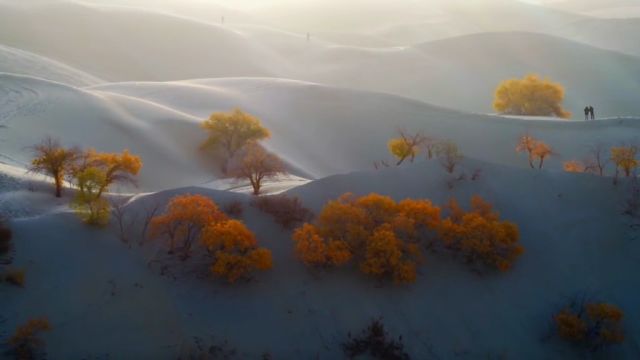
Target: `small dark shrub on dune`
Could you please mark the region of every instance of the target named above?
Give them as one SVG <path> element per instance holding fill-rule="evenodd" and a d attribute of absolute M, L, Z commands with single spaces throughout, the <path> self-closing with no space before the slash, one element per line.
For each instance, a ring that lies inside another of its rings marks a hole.
<path fill-rule="evenodd" d="M 285 195 L 275 195 L 273 196 L 267 196 L 259 197 L 253 200 L 252 205 L 257 208 L 273 217 L 276 223 L 286 229 L 292 229 L 298 225 L 310 221 L 313 217 L 312 211 L 304 207 L 301 202 L 297 197 L 289 197 Z"/>
<path fill-rule="evenodd" d="M 19 326 L 7 343 L 9 347 L 7 354 L 15 359 L 25 360 L 45 358 L 44 350 L 45 344 L 43 340 L 39 337 L 42 332 L 51 330 L 51 326 L 47 318 L 41 318 L 39 319 L 32 319 L 28 321 L 23 325 Z"/>
<path fill-rule="evenodd" d="M 223 211 L 225 213 L 229 216 L 237 219 L 242 217 L 244 212 L 244 207 L 242 202 L 237 200 L 235 200 L 230 202 L 224 206 Z"/>
<path fill-rule="evenodd" d="M 18 287 L 24 287 L 26 278 L 26 275 L 24 270 L 10 270 L 0 276 L 0 280 L 2 280 L 7 283 Z"/>
<path fill-rule="evenodd" d="M 0 219 L 0 256 L 7 254 L 11 250 L 11 246 L 12 232 L 4 220 Z"/>
<path fill-rule="evenodd" d="M 350 359 L 368 355 L 373 359 L 386 360 L 409 360 L 410 356 L 404 351 L 404 345 L 401 336 L 396 340 L 390 338 L 381 319 L 376 319 L 371 322 L 369 326 L 362 331 L 361 335 L 357 337 L 352 337 L 350 333 L 346 342 L 342 344 L 342 348 L 345 355 Z"/>

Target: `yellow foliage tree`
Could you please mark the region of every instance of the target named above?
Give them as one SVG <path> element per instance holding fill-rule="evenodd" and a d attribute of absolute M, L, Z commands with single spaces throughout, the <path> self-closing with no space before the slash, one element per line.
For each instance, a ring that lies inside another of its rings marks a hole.
<path fill-rule="evenodd" d="M 73 169 L 74 176 L 79 190 L 72 204 L 82 219 L 91 225 L 106 225 L 109 220 L 110 209 L 108 201 L 102 198 L 103 193 L 108 190 L 110 186 L 116 183 L 130 183 L 135 184 L 134 176 L 138 174 L 142 167 L 142 162 L 139 156 L 131 154 L 127 149 L 120 154 L 116 153 L 99 153 L 93 149 L 89 149 L 78 157 Z"/>
<path fill-rule="evenodd" d="M 48 319 L 44 318 L 30 319 L 25 324 L 18 327 L 13 335 L 9 339 L 7 343 L 10 347 L 9 353 L 17 359 L 34 359 L 41 358 L 43 354 L 40 353 L 44 345 L 44 341 L 40 338 L 41 332 L 50 331 L 52 327 Z"/>
<path fill-rule="evenodd" d="M 617 179 L 621 170 L 623 171 L 626 177 L 630 177 L 633 172 L 638 166 L 638 161 L 636 158 L 639 149 L 635 146 L 622 146 L 611 148 L 611 161 L 615 164 L 616 168 L 616 177 Z"/>
<path fill-rule="evenodd" d="M 61 197 L 62 193 L 62 188 L 65 176 L 69 175 L 73 167 L 73 164 L 79 152 L 77 149 L 67 149 L 61 146 L 59 141 L 50 137 L 45 137 L 40 143 L 32 147 L 34 157 L 31 162 L 30 171 L 43 174 L 53 178 L 55 186 L 55 197 Z"/>
<path fill-rule="evenodd" d="M 254 234 L 241 222 L 237 220 L 227 220 L 225 221 L 211 224 L 203 230 L 201 240 L 202 242 L 213 256 L 214 260 L 211 269 L 212 273 L 216 276 L 224 278 L 232 284 L 239 279 L 248 277 L 255 270 L 269 270 L 273 265 L 271 251 L 257 246 L 257 241 Z"/>
<path fill-rule="evenodd" d="M 388 197 L 376 194 L 359 197 L 347 193 L 338 199 L 327 203 L 314 224 L 305 224 L 294 232 L 293 237 L 297 256 L 308 266 L 325 267 L 344 265 L 352 260 L 357 262 L 362 272 L 380 279 L 389 278 L 401 283 L 414 281 L 416 276 L 416 268 L 422 257 L 419 244 L 440 225 L 440 209 L 427 200 L 406 199 L 398 203 Z"/>
<path fill-rule="evenodd" d="M 472 210 L 462 214 L 457 202 L 453 201 L 451 206 L 454 210 L 450 217 L 442 221 L 440 228 L 440 237 L 445 247 L 460 253 L 471 263 L 479 263 L 485 266 L 503 271 L 510 269 L 517 258 L 524 252 L 524 248 L 518 243 L 519 237 L 518 227 L 512 223 L 504 221 L 500 221 L 498 213 L 494 211 L 491 205 L 476 195 L 472 200 Z"/>
<path fill-rule="evenodd" d="M 410 134 L 402 129 L 398 129 L 398 137 L 389 140 L 388 145 L 389 152 L 397 159 L 396 165 L 401 165 L 408 158 L 412 163 L 420 152 L 420 148 L 428 139 L 420 133 Z"/>
<path fill-rule="evenodd" d="M 571 118 L 571 113 L 565 110 L 562 105 L 565 95 L 565 91 L 562 85 L 553 82 L 547 79 L 541 79 L 538 75 L 530 74 L 521 79 L 511 79 L 501 82 L 496 90 L 493 106 L 495 110 L 502 114 L 515 115 L 544 116 L 554 116 L 562 118 Z"/>
<path fill-rule="evenodd" d="M 226 215 L 221 211 L 213 200 L 201 195 L 195 195 L 187 194 L 174 197 L 170 201 L 164 214 L 154 217 L 150 223 L 150 229 L 152 238 L 165 237 L 169 239 L 169 253 L 172 254 L 178 250 L 182 252 L 184 257 L 188 257 L 190 251 L 195 241 L 198 240 L 203 229 L 207 226 L 227 220 Z"/>
<path fill-rule="evenodd" d="M 230 112 L 217 112 L 212 114 L 201 126 L 208 132 L 208 139 L 202 144 L 202 148 L 211 148 L 215 150 L 223 152 L 224 158 L 222 169 L 225 173 L 227 170 L 227 163 L 230 159 L 234 158 L 237 152 L 250 142 L 256 142 L 270 137 L 270 132 L 263 126 L 258 118 L 246 113 L 239 109 L 235 109 Z"/>

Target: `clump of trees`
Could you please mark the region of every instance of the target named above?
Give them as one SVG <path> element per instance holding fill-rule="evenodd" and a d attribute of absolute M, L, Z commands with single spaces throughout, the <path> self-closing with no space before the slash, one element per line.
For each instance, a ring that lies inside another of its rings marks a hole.
<path fill-rule="evenodd" d="M 126 183 L 135 184 L 135 179 L 142 167 L 142 162 L 139 156 L 133 155 L 127 149 L 120 153 L 102 153 L 93 149 L 83 150 L 76 148 L 64 148 L 57 139 L 46 137 L 41 143 L 32 147 L 34 154 L 30 170 L 34 172 L 49 176 L 54 179 L 56 197 L 61 197 L 64 180 L 68 179 L 79 189 L 71 205 L 85 222 L 92 225 L 105 225 L 109 222 L 110 206 L 107 200 L 103 198 L 104 193 L 114 184 Z"/>
<path fill-rule="evenodd" d="M 270 215 L 274 218 L 275 222 L 285 229 L 291 229 L 303 223 L 311 221 L 313 218 L 313 212 L 303 205 L 299 198 L 285 195 L 272 195 L 268 196 L 258 197 L 252 201 L 252 205 L 262 211 Z"/>
<path fill-rule="evenodd" d="M 344 265 L 351 262 L 356 262 L 363 273 L 379 279 L 392 279 L 398 283 L 407 283 L 415 281 L 417 266 L 422 257 L 420 243 L 422 239 L 437 228 L 440 220 L 440 210 L 429 201 L 407 199 L 398 203 L 388 197 L 376 194 L 360 197 L 346 193 L 337 200 L 331 201 L 326 205 L 313 224 L 307 223 L 293 233 L 296 255 L 308 266 L 324 268 Z"/>
<path fill-rule="evenodd" d="M 232 283 L 242 278 L 246 278 L 255 270 L 266 270 L 272 267 L 271 251 L 258 247 L 255 236 L 241 221 L 229 219 L 212 200 L 201 195 L 192 195 L 188 194 L 174 197 L 170 201 L 164 214 L 156 216 L 151 220 L 150 227 L 151 238 L 163 238 L 169 241 L 168 250 L 170 254 L 178 253 L 183 260 L 187 260 L 191 255 L 192 250 L 197 244 L 205 248 L 212 259 L 211 272 L 214 276 L 223 278 Z"/>
<path fill-rule="evenodd" d="M 9 347 L 8 354 L 17 359 L 36 359 L 43 358 L 45 343 L 40 337 L 43 332 L 50 331 L 52 328 L 50 322 L 45 318 L 41 318 L 37 319 L 32 319 L 17 328 L 15 332 L 9 339 L 7 343 Z"/>
<path fill-rule="evenodd" d="M 537 168 L 542 170 L 544 163 L 545 159 L 546 159 L 553 154 L 553 149 L 549 145 L 542 141 L 537 139 L 532 136 L 528 134 L 524 134 L 520 136 L 518 143 L 515 150 L 519 153 L 525 152 L 528 156 L 528 161 L 531 168 L 536 168 L 535 162 L 538 161 Z"/>
<path fill-rule="evenodd" d="M 385 328 L 385 326 L 381 319 L 375 319 L 356 337 L 352 337 L 350 333 L 348 335 L 348 340 L 341 345 L 345 356 L 350 359 L 360 358 L 364 356 L 369 356 L 373 359 L 388 360 L 410 360 L 409 354 L 405 352 L 402 337 L 398 337 L 397 340 L 391 337 Z"/>
<path fill-rule="evenodd" d="M 515 261 L 523 254 L 524 249 L 519 243 L 519 231 L 516 224 L 506 221 L 501 221 L 499 215 L 488 202 L 478 196 L 474 196 L 471 201 L 471 211 L 464 211 L 455 200 L 451 200 L 448 205 L 449 217 L 443 220 L 440 227 L 440 239 L 445 248 L 463 257 L 468 263 L 502 271 L 506 271 L 510 269 Z"/>
<path fill-rule="evenodd" d="M 271 136 L 270 131 L 263 126 L 258 118 L 246 113 L 239 109 L 235 109 L 230 112 L 215 112 L 201 126 L 208 132 L 208 139 L 201 145 L 201 149 L 211 150 L 219 157 L 221 162 L 220 169 L 224 175 L 234 178 L 249 181 L 253 189 L 254 195 L 259 195 L 264 180 L 285 172 L 284 162 L 276 155 L 269 152 L 261 145 L 260 141 L 267 139 Z"/>
<path fill-rule="evenodd" d="M 33 146 L 32 149 L 34 156 L 31 162 L 30 171 L 52 177 L 55 185 L 55 197 L 62 197 L 62 190 L 65 178 L 69 175 L 80 152 L 77 148 L 64 148 L 57 139 L 47 136 L 40 143 Z"/>
<path fill-rule="evenodd" d="M 556 331 L 558 336 L 564 340 L 593 352 L 599 351 L 612 345 L 619 344 L 624 341 L 624 332 L 622 326 L 622 322 L 624 315 L 623 311 L 613 304 L 598 302 L 578 301 L 574 301 L 553 316 Z"/>
<path fill-rule="evenodd" d="M 545 116 L 553 116 L 563 118 L 570 118 L 572 114 L 563 108 L 563 104 L 565 93 L 563 86 L 548 79 L 541 79 L 538 75 L 530 74 L 521 79 L 512 79 L 506 80 L 499 84 L 496 90 L 493 105 L 494 109 L 501 114 L 514 115 Z"/>

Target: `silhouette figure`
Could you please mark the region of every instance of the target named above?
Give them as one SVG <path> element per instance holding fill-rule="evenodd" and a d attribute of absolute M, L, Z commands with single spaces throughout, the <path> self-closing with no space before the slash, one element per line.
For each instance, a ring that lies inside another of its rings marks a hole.
<path fill-rule="evenodd" d="M 584 109 L 585 120 L 589 120 L 590 109 L 589 106 L 586 106 Z"/>
<path fill-rule="evenodd" d="M 591 119 L 592 120 L 596 119 L 595 118 L 595 115 L 593 106 L 591 106 L 589 107 L 589 111 Z"/>

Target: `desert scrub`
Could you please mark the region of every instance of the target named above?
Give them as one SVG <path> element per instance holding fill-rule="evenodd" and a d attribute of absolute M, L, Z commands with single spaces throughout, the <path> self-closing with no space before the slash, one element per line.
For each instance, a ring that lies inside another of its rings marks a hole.
<path fill-rule="evenodd" d="M 401 336 L 396 340 L 391 337 L 386 330 L 384 325 L 381 319 L 376 319 L 371 321 L 369 325 L 363 330 L 359 336 L 353 338 L 349 332 L 347 341 L 342 344 L 342 349 L 346 357 L 350 359 L 361 358 L 364 356 L 370 356 L 368 358 L 383 360 L 409 360 L 410 356 L 404 351 L 404 345 Z"/>
<path fill-rule="evenodd" d="M 303 223 L 310 221 L 313 217 L 312 211 L 304 207 L 301 201 L 295 197 L 289 197 L 285 195 L 261 196 L 253 200 L 252 205 L 262 211 L 270 215 L 274 218 L 275 222 L 285 229 L 291 229 Z"/>

